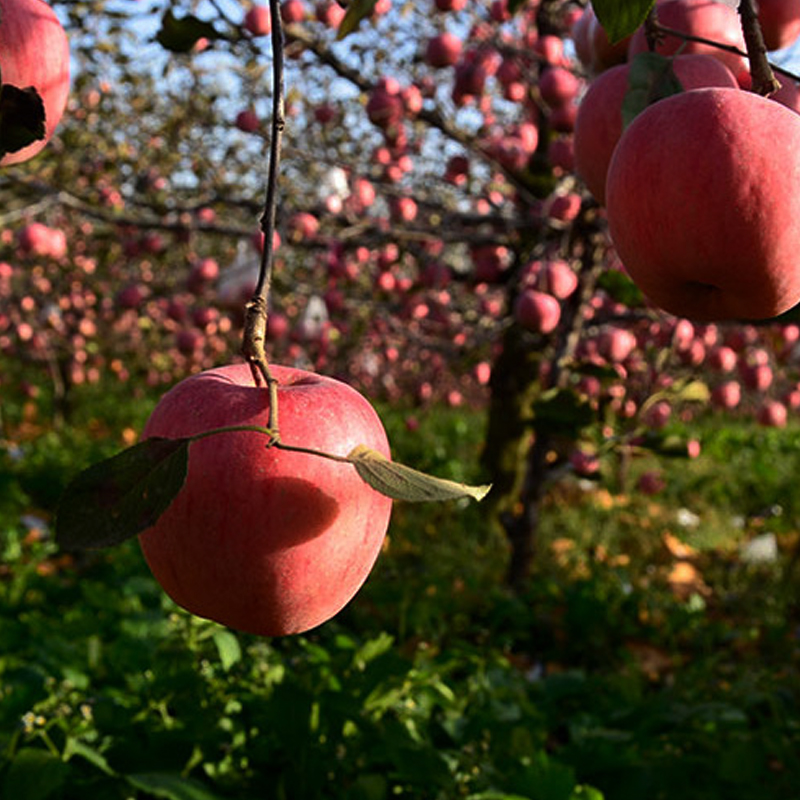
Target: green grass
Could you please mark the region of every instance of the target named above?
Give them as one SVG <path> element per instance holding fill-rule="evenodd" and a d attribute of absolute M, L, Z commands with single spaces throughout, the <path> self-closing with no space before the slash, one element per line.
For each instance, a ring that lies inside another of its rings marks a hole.
<path fill-rule="evenodd" d="M 177 610 L 151 578 L 135 543 L 81 557 L 64 557 L 45 533 L 60 490 L 78 469 L 123 447 L 124 428 L 139 429 L 153 401 L 88 393 L 75 422 L 55 432 L 35 419 L 20 450 L 0 448 L 0 796 L 24 800 L 163 798 L 174 800 L 317 798 L 372 800 L 394 797 L 487 800 L 661 800 L 788 800 L 800 784 L 800 604 L 792 558 L 799 539 L 800 508 L 795 489 L 800 457 L 800 428 L 775 431 L 710 418 L 699 423 L 704 452 L 698 460 L 635 458 L 624 486 L 613 479 L 608 489 L 566 477 L 552 487 L 543 507 L 534 573 L 526 589 L 514 595 L 501 584 L 508 552 L 474 503 L 396 506 L 385 550 L 363 590 L 337 619 L 302 637 L 268 640 L 237 634 Z M 421 429 L 408 432 L 403 410 L 381 408 L 396 459 L 455 481 L 483 482 L 478 464 L 484 422 L 480 414 L 445 408 L 416 414 Z M 780 560 L 749 566 L 738 555 L 742 543 L 769 530 L 778 536 Z M 663 469 L 667 488 L 650 498 L 631 490 L 640 471 Z M 690 582 L 680 587 L 673 580 L 680 564 L 692 569 Z M 677 540 L 693 547 L 683 559 L 673 551 Z M 682 524 L 679 509 L 692 511 L 694 524 Z"/>

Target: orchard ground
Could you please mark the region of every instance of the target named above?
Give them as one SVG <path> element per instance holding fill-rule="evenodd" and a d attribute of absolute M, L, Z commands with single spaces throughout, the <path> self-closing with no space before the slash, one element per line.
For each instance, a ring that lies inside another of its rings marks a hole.
<path fill-rule="evenodd" d="M 544 504 L 535 575 L 516 596 L 502 588 L 506 545 L 487 529 L 479 507 L 396 505 L 386 546 L 366 586 L 336 619 L 305 636 L 276 639 L 250 637 L 190 616 L 169 602 L 151 576 L 135 543 L 86 556 L 60 554 L 49 536 L 51 515 L 60 490 L 79 468 L 116 451 L 140 429 L 156 397 L 133 403 L 111 382 L 101 387 L 84 386 L 74 421 L 57 431 L 33 401 L 4 405 L 4 443 L 0 453 L 0 525 L 3 555 L 0 570 L 0 787 L 8 797 L 322 798 L 631 798 L 789 798 L 800 780 L 800 618 L 798 598 L 800 423 L 777 429 L 708 414 L 691 426 L 703 439 L 703 453 L 694 461 L 646 458 L 600 484 L 565 475 L 553 485 Z M 482 412 L 438 407 L 425 411 L 378 406 L 399 459 L 455 480 L 476 480 L 476 446 L 486 425 Z M 659 467 L 662 487 L 651 494 L 635 488 Z"/>

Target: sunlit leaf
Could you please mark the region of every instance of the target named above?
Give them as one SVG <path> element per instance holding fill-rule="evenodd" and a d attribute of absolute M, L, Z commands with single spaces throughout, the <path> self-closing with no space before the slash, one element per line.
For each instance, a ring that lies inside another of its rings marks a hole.
<path fill-rule="evenodd" d="M 337 34 L 337 39 L 341 40 L 356 30 L 359 26 L 362 20 L 371 15 L 376 4 L 377 0 L 351 0 L 347 8 L 347 10 L 339 26 Z"/>
<path fill-rule="evenodd" d="M 409 467 L 389 460 L 381 454 L 363 445 L 359 445 L 350 452 L 347 460 L 353 464 L 361 478 L 373 488 L 392 499 L 414 502 L 441 501 L 469 497 L 479 501 L 487 494 L 491 487 L 487 485 L 473 486 L 431 476 Z"/>
<path fill-rule="evenodd" d="M 592 0 L 592 6 L 599 21 L 612 43 L 618 42 L 634 32 L 645 20 L 655 0 Z"/>
<path fill-rule="evenodd" d="M 78 475 L 67 487 L 58 506 L 55 531 L 58 544 L 67 549 L 91 549 L 113 546 L 139 534 L 154 524 L 160 516 L 169 506 L 184 484 L 188 467 L 189 439 L 168 439 L 155 437 L 143 441 L 106 460 L 93 465 Z"/>

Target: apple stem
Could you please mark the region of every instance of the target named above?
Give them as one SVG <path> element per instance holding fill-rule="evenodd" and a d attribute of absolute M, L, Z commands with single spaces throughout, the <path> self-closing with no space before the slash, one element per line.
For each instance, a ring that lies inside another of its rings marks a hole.
<path fill-rule="evenodd" d="M 216 428 L 187 437 L 190 442 L 194 442 L 206 438 L 223 433 L 242 432 L 260 433 L 270 438 L 266 448 L 274 447 L 281 450 L 315 456 L 343 463 L 352 463 L 351 459 L 345 456 L 339 456 L 328 452 L 306 447 L 286 444 L 281 441 L 277 429 L 270 424 L 266 427 L 257 425 L 239 425 Z M 272 382 L 270 386 L 277 386 L 277 382 Z"/>
<path fill-rule="evenodd" d="M 767 58 L 767 51 L 757 14 L 753 0 L 740 0 L 738 8 L 741 19 L 743 33 L 746 45 L 752 80 L 752 91 L 763 96 L 768 96 L 781 88 L 780 84 L 775 77 Z"/>
<path fill-rule="evenodd" d="M 255 384 L 261 385 L 262 379 L 270 390 L 270 426 L 278 439 L 277 424 L 277 384 L 270 374 L 265 349 L 268 315 L 268 303 L 273 271 L 274 255 L 273 245 L 277 200 L 277 191 L 282 137 L 285 126 L 284 108 L 283 49 L 283 34 L 279 0 L 269 0 L 272 26 L 271 39 L 273 60 L 273 95 L 270 148 L 266 194 L 263 212 L 260 219 L 260 228 L 264 236 L 259 275 L 254 295 L 245 305 L 245 322 L 241 352 L 250 365 Z"/>

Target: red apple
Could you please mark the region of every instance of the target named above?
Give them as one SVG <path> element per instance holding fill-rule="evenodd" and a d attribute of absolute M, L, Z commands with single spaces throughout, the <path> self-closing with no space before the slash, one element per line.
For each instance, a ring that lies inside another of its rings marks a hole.
<path fill-rule="evenodd" d="M 598 203 L 604 204 L 607 171 L 614 149 L 623 131 L 622 114 L 622 105 L 629 86 L 630 64 L 622 64 L 609 68 L 591 82 L 579 105 L 575 125 L 574 140 L 575 168 Z M 685 90 L 713 86 L 734 88 L 738 85 L 734 76 L 721 62 L 707 55 L 697 54 L 677 56 L 673 60 L 673 70 Z"/>
<path fill-rule="evenodd" d="M 607 178 L 607 212 L 610 231 L 617 252 L 628 273 L 653 303 L 676 315 L 702 320 L 761 319 L 777 316 L 800 302 L 800 270 L 797 266 L 797 254 L 800 250 L 800 194 L 796 190 L 800 176 L 800 118 L 782 105 L 740 89 L 710 88 L 688 91 L 659 101 L 642 112 L 623 133 L 612 158 Z"/>
<path fill-rule="evenodd" d="M 601 332 L 598 343 L 599 351 L 610 363 L 619 363 L 626 360 L 635 349 L 637 345 L 637 340 L 635 334 L 630 330 L 616 326 L 609 326 Z"/>
<path fill-rule="evenodd" d="M 41 97 L 45 110 L 45 137 L 15 152 L 5 155 L 0 162 L 0 167 L 23 162 L 38 154 L 52 137 L 65 109 L 69 90 L 69 46 L 65 31 L 50 6 L 42 0 L 0 0 L 0 44 L 2 83 L 24 89 L 33 86 Z"/>
<path fill-rule="evenodd" d="M 272 29 L 271 17 L 269 7 L 264 5 L 254 5 L 249 8 L 244 16 L 243 25 L 246 30 L 254 36 L 264 36 L 269 35 Z"/>
<path fill-rule="evenodd" d="M 736 10 L 714 0 L 666 0 L 657 4 L 656 12 L 659 22 L 667 28 L 739 49 L 742 53 L 746 50 L 739 16 Z M 736 78 L 749 73 L 746 57 L 713 46 L 694 41 L 688 41 L 673 35 L 665 35 L 656 46 L 656 52 L 666 55 L 672 55 L 679 51 L 683 54 L 696 53 L 705 53 L 721 60 L 732 72 Z M 629 48 L 629 58 L 648 49 L 644 28 L 640 27 L 632 36 Z"/>
<path fill-rule="evenodd" d="M 425 52 L 425 59 L 428 64 L 435 68 L 442 68 L 452 66 L 456 64 L 461 56 L 462 48 L 462 43 L 460 38 L 449 32 L 444 32 L 433 37 L 428 41 Z"/>
<path fill-rule="evenodd" d="M 320 625 L 340 611 L 361 587 L 378 556 L 390 518 L 391 501 L 363 483 L 352 466 L 316 456 L 267 448 L 267 438 L 257 433 L 239 432 L 214 435 L 191 444 L 186 484 L 155 525 L 139 536 L 143 553 L 156 579 L 175 602 L 195 614 L 252 634 L 271 636 L 298 633 Z M 272 366 L 272 375 L 277 379 L 282 440 L 287 444 L 319 449 L 342 457 L 361 443 L 389 457 L 389 449 L 384 429 L 375 411 L 362 396 L 344 383 L 297 369 Z M 268 425 L 268 390 L 254 386 L 249 366 L 238 364 L 202 372 L 181 382 L 161 399 L 144 429 L 143 436 L 184 437 L 227 425 Z"/>
<path fill-rule="evenodd" d="M 797 40 L 800 35 L 800 0 L 758 0 L 757 5 L 758 17 L 767 50 L 779 50 L 787 47 Z"/>
<path fill-rule="evenodd" d="M 785 427 L 787 423 L 787 419 L 788 415 L 786 406 L 779 401 L 768 399 L 761 406 L 758 411 L 758 420 L 760 424 L 770 427 Z"/>
<path fill-rule="evenodd" d="M 66 253 L 67 247 L 66 234 L 62 231 L 37 222 L 33 222 L 26 225 L 18 231 L 17 241 L 21 254 L 57 259 L 61 259 Z"/>
<path fill-rule="evenodd" d="M 551 108 L 557 108 L 566 104 L 575 98 L 581 88 L 581 81 L 574 73 L 565 67 L 557 66 L 552 66 L 543 70 L 539 79 L 539 91 L 544 102 Z"/>
<path fill-rule="evenodd" d="M 578 275 L 569 264 L 560 259 L 552 259 L 542 264 L 540 275 L 540 288 L 560 300 L 570 297 L 578 286 Z"/>
<path fill-rule="evenodd" d="M 303 22 L 306 16 L 306 7 L 303 0 L 284 0 L 281 5 L 281 18 L 284 23 L 288 25 Z"/>
<path fill-rule="evenodd" d="M 552 332 L 556 327 L 560 319 L 561 309 L 559 301 L 553 296 L 546 293 L 531 289 L 524 289 L 517 298 L 514 307 L 514 317 L 519 324 L 528 329 L 545 334 Z"/>
<path fill-rule="evenodd" d="M 435 8 L 439 11 L 445 12 L 460 11 L 466 6 L 468 0 L 434 0 Z"/>
<path fill-rule="evenodd" d="M 334 0 L 321 0 L 316 5 L 315 10 L 315 14 L 318 21 L 330 28 L 337 29 L 347 11 Z"/>
<path fill-rule="evenodd" d="M 235 123 L 237 128 L 242 131 L 248 133 L 253 133 L 259 130 L 260 123 L 259 119 L 254 110 L 246 109 L 239 112 L 236 117 Z"/>
<path fill-rule="evenodd" d="M 711 395 L 711 402 L 715 407 L 726 410 L 732 409 L 738 406 L 741 400 L 741 387 L 739 383 L 735 381 L 727 381 L 713 388 Z"/>

